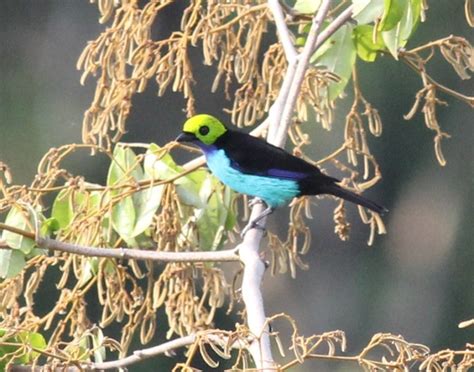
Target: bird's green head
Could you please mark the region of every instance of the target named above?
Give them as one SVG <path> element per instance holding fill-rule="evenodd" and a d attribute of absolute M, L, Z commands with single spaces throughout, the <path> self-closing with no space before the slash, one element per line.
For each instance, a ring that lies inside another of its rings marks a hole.
<path fill-rule="evenodd" d="M 179 142 L 194 142 L 199 141 L 207 145 L 211 145 L 228 130 L 217 118 L 210 115 L 204 114 L 200 114 L 192 117 L 184 123 L 183 130 L 176 140 Z"/>

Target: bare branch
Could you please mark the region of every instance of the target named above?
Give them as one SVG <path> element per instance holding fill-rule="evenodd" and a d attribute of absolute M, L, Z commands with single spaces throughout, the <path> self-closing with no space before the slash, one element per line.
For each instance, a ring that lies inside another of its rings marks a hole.
<path fill-rule="evenodd" d="M 294 109 L 306 71 L 308 68 L 310 59 L 314 52 L 320 28 L 325 17 L 330 7 L 331 1 L 325 0 L 321 4 L 316 15 L 313 19 L 311 27 L 304 47 L 301 53 L 298 57 L 298 62 L 292 83 L 288 95 L 288 97 L 284 105 L 282 114 L 278 128 L 278 131 L 273 143 L 282 147 L 286 141 L 288 128 L 290 124 Z"/>
<path fill-rule="evenodd" d="M 297 57 L 297 53 L 294 47 L 290 31 L 289 30 L 285 21 L 285 17 L 279 0 L 268 0 L 268 6 L 273 15 L 274 19 L 278 32 L 279 37 L 285 53 L 287 61 L 293 61 Z"/>
<path fill-rule="evenodd" d="M 149 348 L 138 350 L 131 355 L 122 359 L 99 363 L 93 363 L 87 367 L 91 370 L 100 370 L 124 368 L 130 365 L 158 355 L 166 353 L 179 348 L 193 344 L 196 340 L 197 336 L 196 333 L 173 340 L 169 341 L 159 345 Z"/>
<path fill-rule="evenodd" d="M 327 0 L 323 1 L 313 21 L 303 52 L 295 58 L 292 57 L 289 45 L 289 32 L 287 26 L 281 23 L 281 8 L 277 2 L 269 0 L 269 6 L 274 13 L 275 19 L 280 37 L 283 43 L 288 61 L 288 66 L 279 95 L 272 107 L 269 114 L 270 127 L 267 140 L 280 147 L 285 144 L 288 129 L 304 76 L 309 65 L 309 61 L 318 39 L 318 34 L 324 19 L 329 9 L 331 1 Z M 238 247 L 241 260 L 244 264 L 244 270 L 242 288 L 242 295 L 247 311 L 248 328 L 257 338 L 250 346 L 250 351 L 258 369 L 266 371 L 275 369 L 276 365 L 273 359 L 261 288 L 265 267 L 259 255 L 260 244 L 263 234 L 262 230 L 252 229 L 244 236 L 244 242 Z M 250 219 L 256 218 L 263 211 L 263 207 L 260 203 L 253 207 Z M 265 226 L 266 219 L 259 222 Z M 333 29 L 341 27 L 342 23 Z"/>
<path fill-rule="evenodd" d="M 220 251 L 204 251 L 182 252 L 174 252 L 154 251 L 137 249 L 121 248 L 102 248 L 83 246 L 60 241 L 53 239 L 39 237 L 36 241 L 39 247 L 46 249 L 71 253 L 85 256 L 98 257 L 155 261 L 168 262 L 220 262 L 239 261 L 239 257 L 237 249 L 224 250 Z M 35 240 L 35 234 L 30 232 L 0 223 L 0 229 L 10 231 Z"/>
<path fill-rule="evenodd" d="M 80 366 L 59 366 L 54 370 L 61 371 L 75 372 L 78 371 L 91 371 L 123 368 L 144 360 L 158 355 L 167 353 L 176 349 L 184 347 L 193 344 L 197 338 L 197 334 L 192 334 L 152 347 L 134 351 L 132 355 L 124 358 L 112 361 L 86 364 Z M 43 366 L 37 366 L 35 367 L 27 365 L 18 366 L 14 364 L 9 370 L 13 372 L 29 372 L 44 371 Z"/>
<path fill-rule="evenodd" d="M 312 52 L 312 54 L 330 37 L 341 27 L 352 18 L 353 8 L 351 4 L 333 20 L 318 36 Z"/>

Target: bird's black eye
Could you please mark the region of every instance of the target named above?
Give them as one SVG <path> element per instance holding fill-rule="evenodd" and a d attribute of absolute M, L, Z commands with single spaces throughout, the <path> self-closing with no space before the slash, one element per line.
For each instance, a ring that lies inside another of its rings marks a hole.
<path fill-rule="evenodd" d="M 208 134 L 209 132 L 209 127 L 207 126 L 203 126 L 199 128 L 199 133 L 204 136 Z"/>

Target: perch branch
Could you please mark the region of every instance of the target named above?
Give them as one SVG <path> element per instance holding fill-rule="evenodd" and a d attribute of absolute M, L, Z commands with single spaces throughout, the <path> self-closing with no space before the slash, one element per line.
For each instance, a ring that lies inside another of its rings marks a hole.
<path fill-rule="evenodd" d="M 270 129 L 266 140 L 281 147 L 286 143 L 287 132 L 298 94 L 312 54 L 316 44 L 319 31 L 330 6 L 331 0 L 324 0 L 315 16 L 304 48 L 302 53 L 293 58 L 289 43 L 291 42 L 289 31 L 287 26 L 280 17 L 282 10 L 278 1 L 269 0 L 268 4 L 274 16 L 280 38 L 284 44 L 285 53 L 288 59 L 288 67 L 278 96 L 269 113 Z M 258 229 L 250 229 L 244 237 L 243 242 L 238 246 L 240 258 L 244 265 L 244 270 L 242 282 L 242 295 L 247 311 L 247 320 L 250 331 L 256 336 L 256 340 L 252 342 L 249 349 L 258 370 L 267 371 L 273 370 L 277 367 L 272 355 L 269 333 L 264 307 L 261 285 L 265 270 L 265 266 L 260 257 L 260 243 L 264 232 Z M 264 211 L 262 204 L 257 204 L 252 208 L 251 221 Z M 260 223 L 264 226 L 266 222 L 264 218 Z M 286 113 L 287 118 L 282 118 L 282 113 Z"/>
<path fill-rule="evenodd" d="M 130 356 L 117 360 L 99 363 L 94 363 L 85 367 L 91 370 L 102 370 L 123 368 L 136 363 L 155 356 L 166 353 L 179 348 L 193 344 L 196 340 L 197 336 L 196 333 L 176 339 L 172 340 L 156 346 L 135 351 Z"/>
<path fill-rule="evenodd" d="M 38 246 L 49 250 L 65 252 L 86 256 L 122 259 L 129 259 L 168 262 L 220 262 L 239 261 L 239 257 L 236 249 L 217 251 L 172 252 L 154 251 L 137 249 L 121 248 L 103 248 L 84 246 L 63 242 L 53 239 L 40 237 L 35 240 Z M 23 236 L 31 239 L 35 239 L 35 233 L 19 229 L 15 227 L 0 223 L 0 230 L 6 230 Z M 3 249 L 11 249 L 4 246 L 0 246 Z"/>

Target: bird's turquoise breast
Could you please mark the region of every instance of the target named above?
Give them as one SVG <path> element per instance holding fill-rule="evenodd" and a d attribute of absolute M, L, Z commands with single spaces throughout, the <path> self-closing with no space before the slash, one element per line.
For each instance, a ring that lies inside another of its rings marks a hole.
<path fill-rule="evenodd" d="M 281 179 L 274 177 L 269 177 L 245 174 L 232 167 L 230 160 L 222 149 L 206 152 L 206 156 L 207 164 L 212 173 L 224 183 L 237 192 L 260 198 L 265 201 L 268 206 L 275 207 L 287 203 L 294 197 L 299 194 L 299 189 L 297 181 L 286 179 Z"/>

